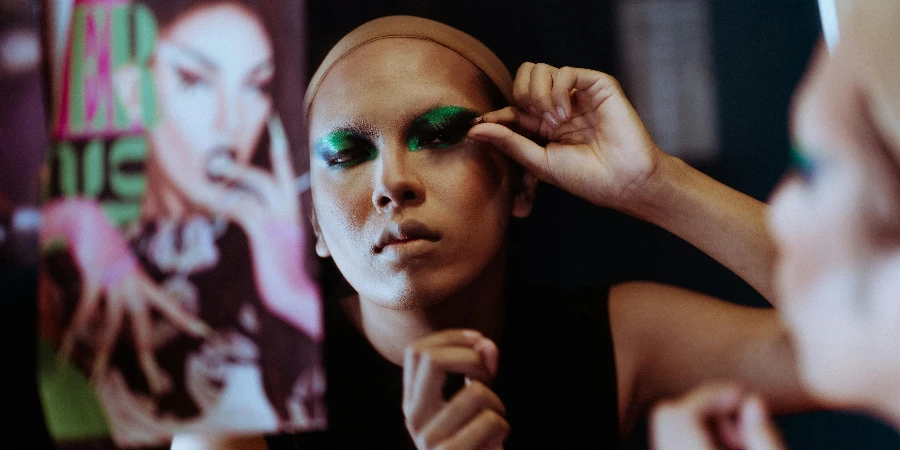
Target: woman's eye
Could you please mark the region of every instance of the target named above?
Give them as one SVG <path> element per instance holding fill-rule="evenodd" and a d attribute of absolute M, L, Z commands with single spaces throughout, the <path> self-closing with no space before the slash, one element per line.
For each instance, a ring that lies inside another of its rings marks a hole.
<path fill-rule="evenodd" d="M 466 137 L 467 129 L 456 129 L 457 127 L 426 131 L 411 139 L 410 146 L 413 149 L 425 148 L 438 149 L 447 148 L 460 142 Z"/>
<path fill-rule="evenodd" d="M 348 168 L 370 160 L 374 158 L 375 153 L 374 149 L 362 147 L 352 147 L 337 151 L 325 157 L 325 162 L 328 167 Z"/>
<path fill-rule="evenodd" d="M 256 83 L 250 86 L 251 89 L 262 94 L 267 95 L 271 95 L 272 85 L 271 81 L 272 80 L 260 83 Z"/>
<path fill-rule="evenodd" d="M 198 73 L 186 69 L 180 68 L 176 70 L 177 72 L 180 84 L 185 88 L 191 88 L 196 87 L 200 85 L 208 84 L 206 79 Z"/>
<path fill-rule="evenodd" d="M 414 121 L 409 128 L 409 139 L 408 143 L 410 150 L 415 151 L 422 149 L 440 149 L 450 147 L 463 141 L 472 125 L 472 121 L 478 116 L 478 112 L 459 106 L 441 106 L 428 111 Z"/>
<path fill-rule="evenodd" d="M 792 145 L 790 156 L 791 158 L 791 172 L 797 175 L 799 179 L 806 183 L 810 183 L 815 180 L 819 167 L 818 161 L 812 157 L 798 145 Z"/>

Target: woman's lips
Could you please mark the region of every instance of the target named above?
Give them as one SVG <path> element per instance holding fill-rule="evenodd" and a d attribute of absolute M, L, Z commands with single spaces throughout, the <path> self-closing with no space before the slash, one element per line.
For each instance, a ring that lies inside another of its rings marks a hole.
<path fill-rule="evenodd" d="M 441 237 L 439 233 L 433 230 L 423 223 L 413 219 L 407 219 L 400 223 L 392 222 L 386 227 L 373 247 L 373 252 L 377 254 L 381 254 L 387 249 L 393 249 L 398 250 L 402 248 L 411 248 L 419 244 L 439 241 Z"/>

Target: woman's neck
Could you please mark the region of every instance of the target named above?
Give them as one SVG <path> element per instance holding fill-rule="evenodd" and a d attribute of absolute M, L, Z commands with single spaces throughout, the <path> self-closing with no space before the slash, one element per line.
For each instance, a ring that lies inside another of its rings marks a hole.
<path fill-rule="evenodd" d="M 362 298 L 345 305 L 345 311 L 379 353 L 394 364 L 402 365 L 404 349 L 417 340 L 437 331 L 456 328 L 477 330 L 490 339 L 496 340 L 502 332 L 504 313 L 504 296 L 506 253 L 501 252 L 484 272 L 468 286 L 432 306 L 420 309 L 400 310 L 387 308 Z"/>

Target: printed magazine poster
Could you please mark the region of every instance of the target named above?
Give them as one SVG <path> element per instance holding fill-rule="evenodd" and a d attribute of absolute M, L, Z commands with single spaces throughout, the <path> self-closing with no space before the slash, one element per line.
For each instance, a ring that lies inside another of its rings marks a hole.
<path fill-rule="evenodd" d="M 303 166 L 305 135 L 302 112 L 304 41 L 303 3 L 298 0 L 48 0 L 43 3 L 44 50 L 48 79 L 50 145 L 42 179 L 39 302 L 39 384 L 49 431 L 61 446 L 109 439 L 120 449 L 169 445 L 174 434 L 185 432 L 259 434 L 325 429 L 325 377 L 321 357 L 323 322 L 309 227 L 306 177 L 296 169 Z"/>

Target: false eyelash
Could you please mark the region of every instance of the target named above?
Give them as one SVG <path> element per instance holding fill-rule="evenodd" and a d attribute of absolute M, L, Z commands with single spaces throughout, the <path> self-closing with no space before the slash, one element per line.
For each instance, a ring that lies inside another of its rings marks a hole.
<path fill-rule="evenodd" d="M 460 108 L 459 111 L 449 116 L 440 118 L 439 120 L 430 121 L 424 118 L 417 119 L 410 127 L 409 140 L 411 149 L 418 149 L 423 145 L 422 138 L 434 138 L 441 139 L 443 142 L 432 147 L 431 144 L 425 143 L 426 148 L 445 148 L 453 145 L 463 140 L 469 130 L 473 125 L 473 120 L 479 116 L 476 112 L 469 110 Z"/>

